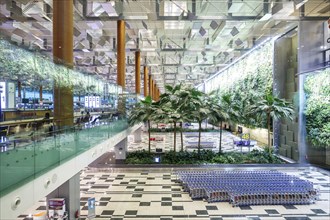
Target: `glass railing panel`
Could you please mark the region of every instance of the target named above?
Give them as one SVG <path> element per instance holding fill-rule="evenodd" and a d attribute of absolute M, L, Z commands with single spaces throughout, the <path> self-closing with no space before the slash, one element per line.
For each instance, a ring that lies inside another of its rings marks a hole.
<path fill-rule="evenodd" d="M 76 140 L 77 136 L 75 130 L 71 129 L 66 129 L 61 131 L 59 135 L 56 135 L 56 143 L 60 153 L 60 159 L 61 163 L 73 157 L 77 154 L 76 144 Z"/>
<path fill-rule="evenodd" d="M 89 139 L 89 129 L 85 128 L 78 128 L 81 130 L 77 130 L 76 135 L 76 142 L 77 152 L 82 152 L 89 149 L 91 147 Z"/>
<path fill-rule="evenodd" d="M 50 168 L 58 165 L 60 160 L 60 153 L 59 149 L 56 145 L 56 137 L 51 134 L 47 134 L 47 137 L 44 137 L 44 139 L 39 141 L 36 141 L 34 145 L 35 155 L 35 173 L 40 173 L 44 171 L 46 171 Z"/>
<path fill-rule="evenodd" d="M 17 183 L 21 182 L 30 178 L 34 176 L 35 170 L 35 148 L 33 144 L 25 147 L 19 148 L 14 149 L 6 152 L 2 152 L 0 155 L 0 196 L 3 190 L 7 189 L 9 187 L 13 186 Z"/>
<path fill-rule="evenodd" d="M 17 186 L 51 169 L 73 157 L 110 138 L 128 128 L 127 121 L 125 120 L 118 120 L 110 121 L 110 119 L 92 125 L 86 124 L 78 128 L 76 127 L 54 132 L 42 133 L 35 132 L 26 136 L 27 140 L 16 143 L 15 147 L 5 152 L 0 152 L 0 190 L 1 194 L 13 189 Z"/>

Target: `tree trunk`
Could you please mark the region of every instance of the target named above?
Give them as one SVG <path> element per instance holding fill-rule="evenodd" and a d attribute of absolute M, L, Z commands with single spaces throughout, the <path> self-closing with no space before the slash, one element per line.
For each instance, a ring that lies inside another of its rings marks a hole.
<path fill-rule="evenodd" d="M 151 136 L 150 125 L 150 120 L 148 120 L 148 150 L 150 154 L 151 150 L 151 139 L 150 141 Z"/>
<path fill-rule="evenodd" d="M 220 132 L 219 137 L 219 154 L 223 153 L 222 152 L 222 121 L 220 121 L 219 134 Z"/>
<path fill-rule="evenodd" d="M 180 128 L 181 142 L 181 151 L 183 151 L 183 124 L 184 123 L 180 122 L 180 126 L 181 130 Z"/>
<path fill-rule="evenodd" d="M 267 120 L 268 134 L 268 141 L 269 153 L 271 153 L 271 149 L 270 136 L 270 113 L 267 113 Z"/>
<path fill-rule="evenodd" d="M 200 157 L 200 149 L 201 135 L 201 129 L 202 121 L 197 122 L 199 123 L 199 129 L 198 144 L 198 154 Z"/>
<path fill-rule="evenodd" d="M 176 120 L 174 123 L 174 152 L 176 152 Z"/>

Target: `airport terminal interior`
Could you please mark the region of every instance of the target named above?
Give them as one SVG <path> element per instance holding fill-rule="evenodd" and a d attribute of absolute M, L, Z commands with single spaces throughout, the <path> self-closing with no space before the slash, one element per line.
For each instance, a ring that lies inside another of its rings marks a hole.
<path fill-rule="evenodd" d="M 57 220 L 94 219 L 125 220 L 129 219 L 150 220 L 330 220 L 330 0 L 0 0 L 0 220 Z"/>

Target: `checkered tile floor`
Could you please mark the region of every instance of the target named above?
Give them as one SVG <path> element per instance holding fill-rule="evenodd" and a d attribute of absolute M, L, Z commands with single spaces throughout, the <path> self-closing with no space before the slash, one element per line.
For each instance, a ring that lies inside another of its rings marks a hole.
<path fill-rule="evenodd" d="M 166 152 L 173 150 L 174 137 L 173 132 L 151 132 L 151 138 L 161 138 L 163 141 L 151 141 L 151 151 L 155 151 L 156 148 L 160 148 Z M 222 134 L 222 152 L 229 152 L 233 151 L 240 152 L 246 152 L 253 149 L 260 149 L 260 147 L 256 146 L 250 148 L 246 147 L 238 147 L 234 145 L 233 140 L 239 139 L 238 137 L 229 132 L 224 130 Z M 148 133 L 143 131 L 142 136 L 142 141 L 137 143 L 134 140 L 133 134 L 128 136 L 128 152 L 135 151 L 145 149 L 146 151 L 146 146 L 148 146 Z M 213 132 L 201 132 L 201 142 L 205 141 L 214 143 L 213 151 L 218 152 L 219 150 L 219 134 L 218 130 Z M 193 149 L 186 148 L 188 142 L 196 142 L 197 144 L 198 138 L 198 131 L 194 132 L 186 133 L 183 134 L 183 142 L 184 150 L 192 151 Z M 177 132 L 176 143 L 176 151 L 181 150 L 181 145 L 180 132 Z M 190 135 L 194 133 L 196 135 Z"/>
<path fill-rule="evenodd" d="M 144 169 L 129 170 L 113 168 L 108 170 L 104 169 L 97 171 L 91 171 L 87 169 L 81 174 L 81 219 L 85 220 L 88 210 L 87 203 L 88 197 L 95 197 L 97 203 L 95 220 L 124 220 L 128 219 L 143 220 L 216 220 L 224 219 L 239 220 L 247 219 L 252 220 L 261 220 L 330 220 L 330 176 L 328 172 L 311 167 L 305 168 L 278 168 L 279 171 L 285 172 L 291 175 L 296 175 L 303 179 L 311 180 L 320 190 L 321 194 L 319 199 L 315 204 L 307 205 L 293 205 L 255 206 L 233 207 L 227 202 L 210 203 L 200 200 L 192 200 L 186 192 L 183 192 L 181 187 L 176 181 L 176 176 L 171 173 L 174 168 Z M 29 211 L 33 213 L 33 210 L 45 210 L 45 202 L 43 200 Z M 24 219 L 24 214 L 18 219 Z M 261 170 L 270 168 L 256 168 Z M 244 169 L 234 167 L 232 169 Z"/>

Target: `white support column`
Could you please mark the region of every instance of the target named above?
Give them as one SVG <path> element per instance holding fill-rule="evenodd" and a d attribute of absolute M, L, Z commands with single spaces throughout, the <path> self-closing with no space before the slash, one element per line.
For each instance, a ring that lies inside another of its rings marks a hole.
<path fill-rule="evenodd" d="M 134 134 L 134 142 L 137 143 L 141 142 L 142 140 L 142 129 L 140 126 L 140 128 L 136 130 L 133 134 Z"/>
<path fill-rule="evenodd" d="M 127 138 L 124 139 L 116 145 L 115 146 L 114 148 L 115 152 L 116 160 L 122 160 L 126 159 L 127 143 Z"/>
<path fill-rule="evenodd" d="M 65 198 L 66 208 L 67 212 L 68 210 L 69 218 L 67 219 L 74 220 L 78 218 L 75 218 L 75 213 L 80 210 L 80 172 L 72 177 L 54 191 L 47 196 L 47 201 L 52 198 Z"/>

